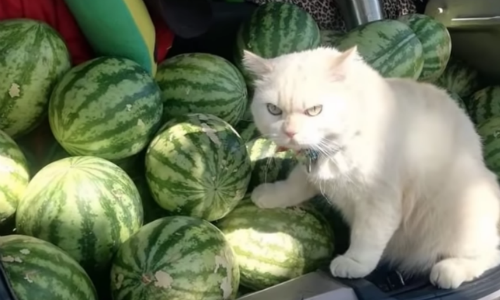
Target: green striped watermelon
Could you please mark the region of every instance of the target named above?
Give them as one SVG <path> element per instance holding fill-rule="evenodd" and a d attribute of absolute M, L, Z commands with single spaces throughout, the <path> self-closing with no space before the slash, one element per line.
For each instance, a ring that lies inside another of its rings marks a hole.
<path fill-rule="evenodd" d="M 261 135 L 253 121 L 242 120 L 236 124 L 234 128 L 239 134 L 245 143 L 258 137 Z"/>
<path fill-rule="evenodd" d="M 59 143 L 72 155 L 89 155 L 114 160 L 125 158 L 138 153 L 146 146 L 160 125 L 162 110 L 161 96 L 159 88 L 152 77 L 138 64 L 128 59 L 108 57 L 100 57 L 82 64 L 70 70 L 56 86 L 49 103 L 49 119 L 52 132 Z"/>
<path fill-rule="evenodd" d="M 252 173 L 249 185 L 249 190 L 250 190 L 263 183 L 271 183 L 280 180 L 286 179 L 291 171 L 298 162 L 295 158 L 295 154 L 292 150 L 277 152 L 278 146 L 271 140 L 264 138 L 257 138 L 247 143 L 247 150 L 249 154 L 252 165 Z"/>
<path fill-rule="evenodd" d="M 353 29 L 344 35 L 337 43 L 337 49 L 344 51 L 356 46 L 359 53 L 367 63 L 385 77 L 397 77 L 418 79 L 422 71 L 424 63 L 423 46 L 413 31 L 408 25 L 396 20 L 384 19 L 363 24 Z"/>
<path fill-rule="evenodd" d="M 8 282 L 18 300 L 97 300 L 97 296 L 93 285 L 89 277 L 77 262 L 59 248 L 45 241 L 33 237 L 20 235 L 0 236 L 0 250 L 1 260 L 6 276 Z"/>
<path fill-rule="evenodd" d="M 234 299 L 237 293 L 239 282 L 239 269 L 232 250 L 220 230 L 208 222 L 197 218 L 184 216 L 174 216 L 160 219 L 146 225 L 122 245 L 113 261 L 111 272 L 111 286 L 114 300 L 146 300 L 157 299 L 180 300 L 225 300 Z"/>
<path fill-rule="evenodd" d="M 202 113 L 214 115 L 233 125 L 241 119 L 247 105 L 247 90 L 244 79 L 237 68 L 224 58 L 215 55 L 203 53 L 188 53 L 177 55 L 168 59 L 159 65 L 156 76 L 156 80 L 162 92 L 164 116 L 168 118 L 191 113 Z"/>
<path fill-rule="evenodd" d="M 242 64 L 243 51 L 248 50 L 264 58 L 272 58 L 286 54 L 315 48 L 320 45 L 320 31 L 312 16 L 294 4 L 279 2 L 270 2 L 260 6 L 254 11 L 249 20 L 242 24 L 237 34 L 235 51 L 235 63 L 242 72 L 249 86 L 252 87 L 253 81 L 252 77 L 244 68 Z"/>
<path fill-rule="evenodd" d="M 483 143 L 483 153 L 485 162 L 488 168 L 498 176 L 500 176 L 500 152 L 498 151 L 500 144 L 500 116 L 496 116 L 486 120 L 477 126 L 477 133 L 481 136 Z"/>
<path fill-rule="evenodd" d="M 0 130 L 0 227 L 5 226 L 8 222 L 12 220 L 18 206 L 19 202 L 26 190 L 30 179 L 28 165 L 25 157 L 16 143 L 7 134 Z"/>
<path fill-rule="evenodd" d="M 164 125 L 150 144 L 146 154 L 146 177 L 151 191 L 154 198 L 161 207 L 176 214 L 193 216 L 212 221 L 222 218 L 234 208 L 239 200 L 243 198 L 249 182 L 251 169 L 250 162 L 244 143 L 240 137 L 230 125 L 221 119 L 212 115 L 202 114 L 190 114 L 173 119 Z"/>
<path fill-rule="evenodd" d="M 333 255 L 333 233 L 326 220 L 310 206 L 305 204 L 299 207 L 271 209 L 260 209 L 253 204 L 248 197 L 244 199 L 231 213 L 217 223 L 234 251 L 240 268 L 242 285 L 257 290 L 263 289 L 297 277 L 320 267 L 325 263 L 329 263 Z"/>
<path fill-rule="evenodd" d="M 21 136 L 36 127 L 46 113 L 49 97 L 54 85 L 59 79 L 71 66 L 69 54 L 65 44 L 57 32 L 48 25 L 38 21 L 26 19 L 11 19 L 0 22 L 0 89 L 4 91 L 0 98 L 0 129 L 13 137 Z"/>
<path fill-rule="evenodd" d="M 80 263 L 92 276 L 94 271 L 98 272 L 107 266 L 120 244 L 127 239 L 141 227 L 143 219 L 143 211 L 140 196 L 134 184 L 124 171 L 114 164 L 104 159 L 93 157 L 76 156 L 63 159 L 50 164 L 37 173 L 30 183 L 24 196 L 20 202 L 16 218 L 16 225 L 18 233 L 33 236 L 50 242 L 61 248 Z"/>
<path fill-rule="evenodd" d="M 434 83 L 435 84 L 449 91 L 455 92 L 457 94 L 464 100 L 467 106 L 468 106 L 467 98 L 473 93 L 480 89 L 482 84 L 480 76 L 477 70 L 476 70 L 463 61 L 457 58 L 451 57 L 444 72 Z"/>
<path fill-rule="evenodd" d="M 320 33 L 321 46 L 332 47 L 336 47 L 336 46 L 338 42 L 345 33 L 340 31 L 334 30 L 321 30 Z"/>
<path fill-rule="evenodd" d="M 469 114 L 472 120 L 477 124 L 481 123 L 492 117 L 500 117 L 500 86 L 490 86 L 476 92 L 470 96 L 469 105 Z"/>
<path fill-rule="evenodd" d="M 423 48 L 423 58 L 424 62 L 422 71 L 418 80 L 423 81 L 432 82 L 441 76 L 445 69 L 450 58 L 452 45 L 450 35 L 445 25 L 426 15 L 420 14 L 407 14 L 398 18 L 398 20 L 408 25 L 416 35 L 422 44 Z"/>

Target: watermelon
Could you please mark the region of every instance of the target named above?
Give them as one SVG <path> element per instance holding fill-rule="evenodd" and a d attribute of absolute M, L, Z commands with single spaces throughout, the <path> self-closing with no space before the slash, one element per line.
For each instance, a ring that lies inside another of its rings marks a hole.
<path fill-rule="evenodd" d="M 477 124 L 481 123 L 492 117 L 500 116 L 500 86 L 490 86 L 476 92 L 470 96 L 469 105 L 469 114 L 472 120 Z"/>
<path fill-rule="evenodd" d="M 0 58 L 0 89 L 4 91 L 0 99 L 0 129 L 13 137 L 18 137 L 28 132 L 38 125 L 46 113 L 50 94 L 55 84 L 60 78 L 71 66 L 69 54 L 64 42 L 57 32 L 45 23 L 27 19 L 8 19 L 0 22 L 0 47 L 1 51 Z"/>
<path fill-rule="evenodd" d="M 498 176 L 500 176 L 500 153 L 498 150 L 500 143 L 500 116 L 495 116 L 484 121 L 477 126 L 477 133 L 481 136 L 483 143 L 483 153 L 485 162 L 488 168 Z"/>
<path fill-rule="evenodd" d="M 252 165 L 252 173 L 249 185 L 249 190 L 250 190 L 263 183 L 271 183 L 280 180 L 285 180 L 298 162 L 295 158 L 295 154 L 292 150 L 277 152 L 278 146 L 271 140 L 264 138 L 257 138 L 247 143 L 247 150 L 249 154 Z"/>
<path fill-rule="evenodd" d="M 234 125 L 243 115 L 247 105 L 247 90 L 243 76 L 235 66 L 224 58 L 215 55 L 203 53 L 188 53 L 174 56 L 160 64 L 156 75 L 156 80 L 162 92 L 164 118 L 169 118 L 190 113 L 202 113 L 214 115 Z"/>
<path fill-rule="evenodd" d="M 20 235 L 0 236 L 0 248 L 1 262 L 8 282 L 17 300 L 33 300 L 37 299 L 44 300 L 97 300 L 96 291 L 89 277 L 77 262 L 59 248 L 45 241 L 33 237 Z"/>
<path fill-rule="evenodd" d="M 451 57 L 444 72 L 434 83 L 436 85 L 446 89 L 446 90 L 454 92 L 462 98 L 468 107 L 467 97 L 481 88 L 481 79 L 478 71 L 471 67 L 463 61 L 457 58 Z"/>
<path fill-rule="evenodd" d="M 56 139 L 69 154 L 77 156 L 94 156 L 114 160 L 122 159 L 136 154 L 146 147 L 161 123 L 162 105 L 159 87 L 154 80 L 139 64 L 125 58 L 101 57 L 84 63 L 70 70 L 55 87 L 49 103 L 49 116 L 50 126 Z"/>
<path fill-rule="evenodd" d="M 126 300 L 130 299 L 139 300 L 161 299 L 176 300 L 225 300 L 234 299 L 237 293 L 239 282 L 239 269 L 233 252 L 220 230 L 208 222 L 197 218 L 185 216 L 173 216 L 160 219 L 146 225 L 122 245 L 113 261 L 111 272 L 111 287 L 114 300 Z"/>
<path fill-rule="evenodd" d="M 48 165 L 38 172 L 29 184 L 26 193 L 20 202 L 16 218 L 17 233 L 33 236 L 50 242 L 64 250 L 87 270 L 91 276 L 107 267 L 109 262 L 121 243 L 126 240 L 141 227 L 143 219 L 143 212 L 140 196 L 134 184 L 124 171 L 114 164 L 104 159 L 93 157 L 76 156 L 62 159 Z"/>
<path fill-rule="evenodd" d="M 326 263 L 329 263 L 333 256 L 333 233 L 324 217 L 317 212 L 309 205 L 304 204 L 300 207 L 267 209 L 260 209 L 253 204 L 248 197 L 244 199 L 231 213 L 217 223 L 234 251 L 240 268 L 242 285 L 255 290 L 260 290 L 300 276 L 304 274 L 315 270 Z"/>
<path fill-rule="evenodd" d="M 286 54 L 315 48 L 319 46 L 321 42 L 319 27 L 312 17 L 305 11 L 293 4 L 278 2 L 270 2 L 260 6 L 255 10 L 247 21 L 243 22 L 238 31 L 236 41 L 236 45 L 234 51 L 236 65 L 242 72 L 250 88 L 253 86 L 253 77 L 243 68 L 242 61 L 244 50 L 248 50 L 264 58 L 274 58 Z"/>
<path fill-rule="evenodd" d="M 384 19 L 363 24 L 353 29 L 344 35 L 337 43 L 337 49 L 344 51 L 356 46 L 359 53 L 367 63 L 385 77 L 397 77 L 418 79 L 423 69 L 424 61 L 423 48 L 422 44 L 411 28 L 407 25 L 397 20 Z"/>
<path fill-rule="evenodd" d="M 211 221 L 222 218 L 234 208 L 239 200 L 243 198 L 249 182 L 251 169 L 250 160 L 243 141 L 233 128 L 226 122 L 216 116 L 204 114 L 189 114 L 172 119 L 162 127 L 149 146 L 146 155 L 146 178 L 154 199 L 160 206 L 169 211 L 176 214 L 199 217 Z"/>
<path fill-rule="evenodd" d="M 245 143 L 250 141 L 260 136 L 260 133 L 256 127 L 256 126 L 253 121 L 242 120 L 236 124 L 234 128 L 239 134 Z"/>
<path fill-rule="evenodd" d="M 320 33 L 321 46 L 332 47 L 336 47 L 337 43 L 340 39 L 345 33 L 335 30 L 321 30 Z"/>
<path fill-rule="evenodd" d="M 441 76 L 445 69 L 450 58 L 452 45 L 450 35 L 445 25 L 429 16 L 421 14 L 407 14 L 398 18 L 398 20 L 408 25 L 413 31 L 422 44 L 423 50 L 423 69 L 418 79 L 421 81 L 433 82 Z"/>
<path fill-rule="evenodd" d="M 8 222 L 12 220 L 18 206 L 18 204 L 28 186 L 29 178 L 29 171 L 27 161 L 25 157 L 15 141 L 4 132 L 0 130 L 0 227 L 5 226 Z"/>

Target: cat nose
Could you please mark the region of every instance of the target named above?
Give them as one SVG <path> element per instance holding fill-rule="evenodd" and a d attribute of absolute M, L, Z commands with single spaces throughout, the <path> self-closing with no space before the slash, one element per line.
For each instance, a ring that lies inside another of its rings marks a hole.
<path fill-rule="evenodd" d="M 292 138 L 298 133 L 292 130 L 289 130 L 285 129 L 284 132 L 287 137 Z"/>

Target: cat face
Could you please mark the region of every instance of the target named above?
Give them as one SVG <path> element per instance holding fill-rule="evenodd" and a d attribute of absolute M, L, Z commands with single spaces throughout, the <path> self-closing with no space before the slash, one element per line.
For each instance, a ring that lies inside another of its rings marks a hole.
<path fill-rule="evenodd" d="M 351 98 L 349 84 L 347 80 L 347 69 L 351 60 L 356 56 L 356 48 L 342 53 L 330 48 L 320 48 L 312 50 L 285 55 L 274 59 L 264 59 L 249 52 L 245 53 L 244 62 L 246 68 L 255 75 L 255 91 L 251 109 L 256 126 L 264 136 L 271 139 L 280 146 L 296 150 L 303 149 L 308 149 L 326 150 L 327 145 L 338 140 L 347 129 L 350 112 L 354 108 L 349 99 Z"/>

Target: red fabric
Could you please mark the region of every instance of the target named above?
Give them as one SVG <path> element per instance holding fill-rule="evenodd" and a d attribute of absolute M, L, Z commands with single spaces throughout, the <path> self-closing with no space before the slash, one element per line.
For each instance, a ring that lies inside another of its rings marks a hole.
<path fill-rule="evenodd" d="M 0 0 L 0 20 L 16 18 L 28 18 L 46 22 L 58 31 L 64 39 L 72 58 L 73 64 L 78 64 L 93 58 L 94 56 L 90 46 L 77 24 L 71 13 L 63 0 Z M 164 59 L 173 42 L 173 34 L 160 19 L 155 22 L 157 43 L 156 56 L 157 61 L 160 62 Z"/>

